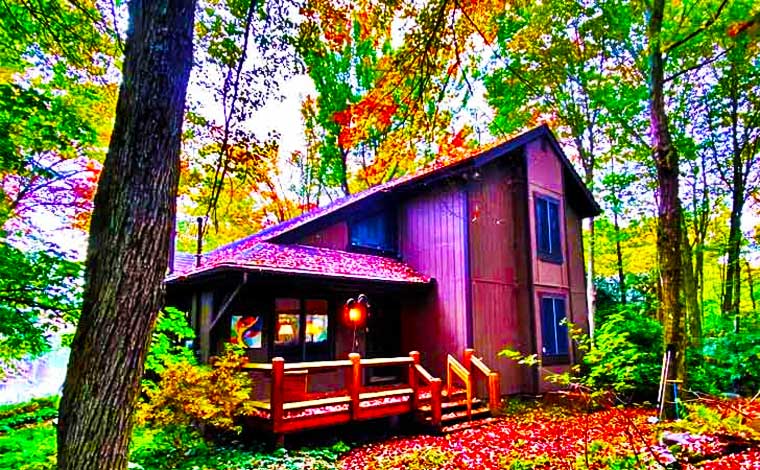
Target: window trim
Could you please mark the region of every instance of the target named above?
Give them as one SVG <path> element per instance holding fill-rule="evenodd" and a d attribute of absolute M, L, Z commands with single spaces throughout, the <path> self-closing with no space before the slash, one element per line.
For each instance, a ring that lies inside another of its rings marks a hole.
<path fill-rule="evenodd" d="M 564 317 L 566 322 L 569 321 L 567 295 L 562 293 L 552 293 L 546 292 L 544 293 L 539 293 L 539 315 L 542 334 L 541 346 L 541 356 L 543 365 L 565 365 L 570 364 L 570 353 L 572 346 L 567 325 L 564 326 L 564 333 L 567 338 L 567 347 L 566 351 L 555 354 L 548 354 L 544 352 L 544 346 L 546 339 L 543 335 L 544 322 L 543 301 L 547 299 L 552 299 L 552 311 L 555 342 L 556 349 L 559 349 L 559 344 L 557 340 L 559 331 L 558 330 L 561 326 L 557 320 L 556 309 L 556 301 L 562 301 L 564 308 Z"/>
<path fill-rule="evenodd" d="M 535 229 L 536 251 L 539 260 L 560 265 L 564 262 L 562 237 L 563 233 L 562 215 L 563 213 L 561 201 L 554 197 L 545 194 L 534 192 L 534 211 Z M 550 205 L 556 206 L 557 217 L 556 226 L 556 239 L 554 240 L 550 215 Z M 547 235 L 549 246 L 549 251 L 541 249 L 541 242 L 542 234 L 539 228 L 546 224 Z M 546 202 L 546 220 L 541 224 L 539 219 L 538 206 L 540 200 Z M 552 246 L 555 240 L 558 244 L 557 249 Z"/>
<path fill-rule="evenodd" d="M 387 257 L 398 257 L 398 223 L 395 211 L 390 209 L 381 209 L 367 214 L 357 215 L 351 218 L 347 221 L 348 229 L 348 246 L 350 251 L 359 253 L 384 256 Z M 376 217 L 377 216 L 382 216 L 386 219 L 387 227 L 390 233 L 390 241 L 391 249 L 386 249 L 365 245 L 353 242 L 353 236 L 355 229 L 355 225 L 365 220 Z"/>
<path fill-rule="evenodd" d="M 284 357 L 289 362 L 332 360 L 335 355 L 334 347 L 336 338 L 336 317 L 334 313 L 333 302 L 328 298 L 323 297 L 278 295 L 273 297 L 271 302 L 272 314 L 272 330 L 270 346 L 268 353 L 270 359 L 279 356 Z M 277 332 L 278 316 L 282 313 L 277 311 L 276 304 L 277 299 L 295 299 L 299 301 L 298 322 L 298 335 L 299 339 L 297 344 L 288 346 L 277 344 Z M 306 331 L 308 311 L 306 306 L 307 300 L 314 300 L 325 301 L 327 305 L 327 338 L 323 343 L 306 342 Z M 318 348 L 317 357 L 308 357 L 307 352 L 311 346 L 312 350 Z M 300 358 L 291 359 L 296 351 L 300 351 Z"/>

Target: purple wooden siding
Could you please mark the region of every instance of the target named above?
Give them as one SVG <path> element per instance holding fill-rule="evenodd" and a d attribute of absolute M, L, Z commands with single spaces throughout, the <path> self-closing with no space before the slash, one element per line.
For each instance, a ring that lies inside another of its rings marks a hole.
<path fill-rule="evenodd" d="M 348 246 L 348 226 L 346 222 L 339 222 L 320 231 L 311 234 L 303 238 L 296 243 L 299 244 L 338 250 L 346 250 Z"/>
<path fill-rule="evenodd" d="M 506 169 L 493 165 L 483 169 L 484 179 L 471 187 L 469 198 L 471 211 L 479 215 L 470 219 L 470 260 L 472 284 L 473 339 L 476 353 L 483 356 L 486 364 L 501 372 L 501 393 L 510 394 L 531 391 L 531 378 L 530 369 L 498 356 L 498 352 L 505 348 L 516 349 L 530 355 L 533 350 L 529 311 L 529 293 L 527 285 L 527 253 L 525 247 L 525 235 L 524 214 L 520 209 L 524 201 L 524 184 L 509 174 Z"/>
<path fill-rule="evenodd" d="M 568 249 L 568 261 L 570 292 L 570 297 L 569 302 L 571 314 L 570 321 L 588 331 L 588 310 L 586 294 L 586 285 L 582 236 L 582 221 L 569 204 L 566 208 L 566 241 Z"/>
<path fill-rule="evenodd" d="M 580 223 L 569 207 L 564 196 L 563 173 L 561 163 L 549 145 L 542 140 L 529 143 L 526 148 L 529 195 L 528 211 L 530 222 L 530 243 L 532 260 L 534 292 L 534 321 L 537 326 L 535 336 L 539 351 L 542 343 L 541 330 L 541 321 L 539 309 L 541 295 L 547 294 L 564 296 L 567 300 L 567 317 L 576 322 L 587 325 L 587 321 L 578 322 L 587 318 L 587 309 L 584 295 L 579 295 L 578 291 L 584 288 L 575 281 L 571 281 L 571 275 L 576 279 L 583 268 L 582 248 L 580 244 Z M 559 264 L 543 261 L 537 258 L 535 213 L 534 204 L 536 195 L 548 195 L 560 201 L 560 222 L 563 262 Z M 568 370 L 569 365 L 548 367 L 545 371 L 563 372 Z M 539 392 L 556 388 L 542 379 L 539 384 Z M 575 360 L 571 347 L 571 360 Z"/>
<path fill-rule="evenodd" d="M 431 189 L 428 194 L 407 201 L 399 208 L 399 246 L 402 259 L 413 268 L 434 278 L 436 283 L 428 296 L 417 305 L 406 302 L 402 303 L 402 349 L 407 350 L 420 350 L 423 364 L 440 377 L 444 371 L 446 355 L 450 353 L 460 356 L 466 344 L 466 320 L 465 213 L 465 195 L 462 187 L 443 187 L 439 189 Z"/>

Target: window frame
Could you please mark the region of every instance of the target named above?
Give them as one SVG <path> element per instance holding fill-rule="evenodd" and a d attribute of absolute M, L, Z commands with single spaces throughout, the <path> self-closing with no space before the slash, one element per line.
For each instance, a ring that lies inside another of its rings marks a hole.
<path fill-rule="evenodd" d="M 288 362 L 318 361 L 334 359 L 335 327 L 336 316 L 332 314 L 332 302 L 326 298 L 317 298 L 309 296 L 290 296 L 284 295 L 274 297 L 272 301 L 272 332 L 269 352 L 270 360 L 274 357 L 282 357 Z M 310 313 L 307 307 L 307 301 L 322 301 L 326 302 L 327 329 L 327 340 L 320 342 L 306 342 L 308 315 L 324 315 L 320 313 Z M 298 341 L 292 345 L 277 345 L 277 337 L 280 314 L 298 315 Z M 292 311 L 277 311 L 277 299 L 291 299 L 298 300 L 299 304 L 298 312 Z"/>
<path fill-rule="evenodd" d="M 367 214 L 357 215 L 348 219 L 348 240 L 349 250 L 353 252 L 391 257 L 398 257 L 398 223 L 395 210 L 384 209 L 382 210 L 374 211 Z M 357 243 L 353 240 L 356 229 L 356 225 L 362 222 L 376 217 L 383 217 L 385 220 L 386 228 L 390 247 L 384 247 L 372 246 L 368 244 Z"/>
<path fill-rule="evenodd" d="M 546 365 L 570 364 L 570 358 L 571 342 L 567 322 L 569 321 L 567 297 L 565 294 L 553 293 L 541 293 L 539 296 L 539 313 L 541 329 L 541 351 L 542 363 Z M 545 334 L 546 328 L 546 322 L 545 321 L 547 314 L 543 309 L 545 300 L 552 300 L 552 323 L 554 338 L 554 345 L 557 350 L 547 354 L 545 350 L 547 339 Z M 561 325 L 557 315 L 557 302 L 561 302 L 563 307 L 563 317 L 565 320 L 565 325 Z M 565 337 L 565 350 L 560 350 L 560 343 L 558 339 L 560 333 L 564 333 Z"/>
<path fill-rule="evenodd" d="M 536 249 L 538 258 L 543 261 L 555 264 L 563 264 L 564 260 L 562 236 L 563 232 L 562 215 L 563 213 L 560 199 L 547 195 L 538 193 L 534 193 L 534 210 L 536 241 Z M 545 221 L 540 216 L 539 204 L 545 203 Z M 546 232 L 545 237 L 549 246 L 546 250 L 542 245 L 542 240 L 544 237 L 542 230 L 545 226 Z M 555 207 L 556 217 L 555 224 L 552 224 L 551 208 Z M 556 226 L 556 230 L 553 230 L 553 226 Z"/>

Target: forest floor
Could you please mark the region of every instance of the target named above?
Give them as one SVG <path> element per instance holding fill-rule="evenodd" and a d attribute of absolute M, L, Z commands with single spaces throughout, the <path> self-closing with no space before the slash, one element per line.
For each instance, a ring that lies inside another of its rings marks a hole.
<path fill-rule="evenodd" d="M 752 439 L 758 435 L 747 424 L 760 424 L 760 402 L 712 400 L 704 406 L 696 407 L 690 419 L 658 424 L 654 418 L 656 411 L 650 407 L 614 408 L 590 413 L 565 407 L 540 404 L 522 404 L 506 410 L 505 416 L 440 436 L 419 435 L 386 440 L 355 448 L 342 457 L 338 464 L 344 469 L 388 470 L 393 469 L 426 470 L 445 470 L 610 469 L 702 469 L 707 470 L 760 469 L 760 441 Z"/>
<path fill-rule="evenodd" d="M 202 439 L 190 430 L 167 434 L 167 428 L 138 428 L 133 437 L 130 468 L 146 470 L 424 470 L 668 470 L 760 470 L 760 400 L 726 400 L 707 399 L 691 404 L 689 416 L 679 421 L 656 423 L 654 409 L 645 407 L 612 408 L 591 412 L 581 409 L 532 401 L 508 400 L 501 416 L 478 422 L 442 435 L 416 434 L 392 435 L 400 431 L 375 422 L 361 428 L 351 427 L 322 430 L 316 435 L 293 436 L 288 449 L 273 449 L 249 439 L 236 438 L 214 442 Z M 57 399 L 44 399 L 17 407 L 15 416 L 0 406 L 0 469 L 29 470 L 52 470 L 55 465 L 55 429 L 51 419 L 57 413 Z M 289 447 L 301 440 L 302 446 Z"/>

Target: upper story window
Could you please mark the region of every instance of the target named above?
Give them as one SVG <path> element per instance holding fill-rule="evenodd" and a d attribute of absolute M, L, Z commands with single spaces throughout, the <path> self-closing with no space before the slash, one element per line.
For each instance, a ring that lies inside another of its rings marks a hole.
<path fill-rule="evenodd" d="M 537 239 L 538 255 L 539 259 L 555 263 L 563 263 L 560 230 L 560 206 L 558 200 L 545 196 L 541 196 L 535 195 L 535 202 L 536 232 Z"/>
<path fill-rule="evenodd" d="M 386 211 L 374 214 L 370 216 L 353 220 L 350 224 L 350 241 L 351 247 L 360 251 L 365 251 L 383 254 L 396 254 L 396 236 L 395 232 L 396 228 L 395 220 L 392 212 Z"/>
<path fill-rule="evenodd" d="M 541 313 L 542 343 L 542 355 L 545 360 L 553 361 L 554 363 L 561 362 L 566 362 L 569 358 L 569 347 L 568 328 L 566 322 L 565 298 L 561 297 L 547 296 L 542 296 L 540 305 Z"/>

